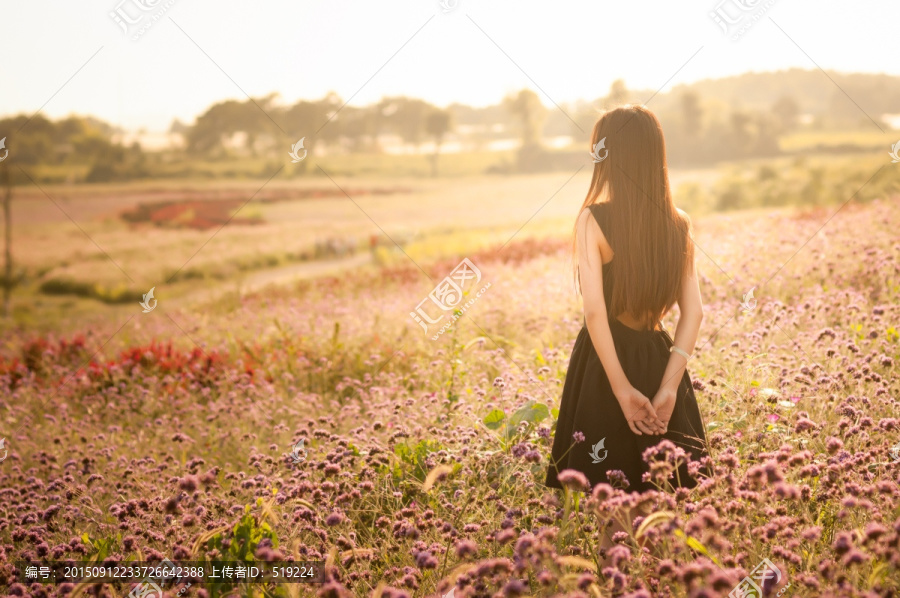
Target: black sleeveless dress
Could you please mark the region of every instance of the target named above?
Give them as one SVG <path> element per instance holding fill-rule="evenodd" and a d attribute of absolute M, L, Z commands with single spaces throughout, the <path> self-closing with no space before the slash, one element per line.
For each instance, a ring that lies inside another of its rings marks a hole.
<path fill-rule="evenodd" d="M 610 483 L 606 473 L 611 470 L 621 470 L 629 481 L 628 491 L 642 491 L 654 488 L 652 484 L 642 481 L 642 474 L 650 469 L 642 458 L 643 451 L 666 438 L 686 451 L 694 461 L 706 455 L 704 428 L 690 378 L 685 370 L 677 391 L 676 404 L 665 435 L 637 435 L 632 432 L 613 392 L 585 325 L 577 336 L 567 371 L 545 485 L 561 489 L 557 474 L 566 469 L 574 469 L 584 473 L 592 487 L 600 483 Z M 633 386 L 651 400 L 660 386 L 670 355 L 669 348 L 674 344 L 671 336 L 663 329 L 639 331 L 631 328 L 611 317 L 609 323 L 617 355 L 626 376 Z M 689 475 L 685 464 L 671 480 L 672 486 L 695 487 L 698 481 Z M 609 230 L 606 226 L 608 203 L 590 205 L 590 210 L 603 231 Z M 604 295 L 608 306 L 611 284 L 609 263 L 603 267 Z M 584 435 L 584 440 L 576 443 L 572 437 L 577 431 Z"/>

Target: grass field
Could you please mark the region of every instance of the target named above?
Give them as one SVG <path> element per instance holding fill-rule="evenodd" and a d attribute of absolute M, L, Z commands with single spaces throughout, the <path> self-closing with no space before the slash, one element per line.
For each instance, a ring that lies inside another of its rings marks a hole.
<path fill-rule="evenodd" d="M 900 593 L 900 462 L 889 451 L 900 442 L 897 363 L 900 358 L 899 198 L 815 207 L 747 210 L 694 217 L 705 318 L 690 370 L 706 426 L 714 474 L 693 491 L 667 492 L 667 471 L 681 456 L 664 446 L 656 456 L 658 489 L 635 500 L 618 487 L 570 488 L 562 493 L 542 487 L 570 350 L 582 323 L 579 301 L 572 291 L 568 233 L 589 179 L 585 172 L 510 177 L 390 180 L 397 193 L 296 199 L 292 194 L 335 185 L 329 179 L 273 181 L 259 197 L 283 198 L 247 204 L 263 222 L 212 229 L 125 223 L 118 214 L 145 201 L 214 199 L 228 192 L 252 197 L 260 183 L 45 188 L 59 207 L 37 190 L 17 191 L 13 212 L 16 261 L 36 275 L 14 296 L 15 320 L 5 325 L 0 365 L 0 432 L 8 455 L 0 465 L 0 582 L 13 595 L 41 595 L 38 588 L 13 580 L 11 562 L 30 559 L 206 561 L 250 553 L 260 560 L 324 560 L 324 585 L 257 588 L 225 583 L 184 590 L 196 596 L 427 596 L 455 590 L 455 596 L 725 596 L 765 558 L 779 567 L 788 596 L 886 596 Z M 486 289 L 453 327 L 433 340 L 409 314 L 465 256 L 479 268 Z M 156 286 L 157 307 L 145 314 L 136 301 L 119 303 L 37 291 L 46 277 L 89 281 L 142 293 Z M 601 527 L 638 502 L 654 514 L 628 523 L 613 548 L 613 567 L 602 568 L 597 551 Z M 296 257 L 328 238 L 359 239 L 363 248 L 355 254 L 303 260 Z M 385 188 L 384 178 L 334 178 L 344 190 Z M 711 172 L 673 173 L 673 183 L 710 184 Z M 372 234 L 402 239 L 403 251 L 368 246 Z M 740 299 L 752 287 L 759 304 L 742 312 Z M 87 585 L 62 584 L 58 594 L 90 591 Z M 289 455 L 301 439 L 307 456 L 297 463 Z M 106 596 L 125 596 L 130 588 L 107 585 Z"/>
<path fill-rule="evenodd" d="M 779 138 L 779 146 L 782 151 L 790 152 L 811 151 L 832 148 L 853 147 L 862 149 L 883 150 L 885 145 L 885 136 L 877 132 L 856 130 L 850 131 L 806 131 L 789 134 Z"/>
<path fill-rule="evenodd" d="M 157 297 L 178 298 L 219 285 L 235 285 L 255 272 L 288 267 L 317 259 L 316 245 L 332 241 L 371 255 L 378 265 L 408 259 L 429 261 L 515 240 L 568 234 L 573 215 L 583 198 L 590 177 L 586 170 L 514 177 L 481 176 L 461 179 L 322 177 L 292 181 L 264 180 L 228 184 L 176 183 L 75 186 L 17 187 L 12 208 L 15 269 L 26 274 L 13 309 L 15 319 L 25 324 L 50 329 L 69 315 L 81 320 L 100 301 L 132 304 L 153 286 Z M 196 215 L 181 213 L 168 222 L 135 222 L 122 216 L 140 211 L 140 206 L 172 202 L 218 202 L 226 206 L 219 219 L 199 228 L 183 225 Z M 673 183 L 711 176 L 701 171 L 673 173 Z M 78 297 L 89 297 L 87 305 L 79 305 Z M 224 228 L 217 222 L 235 216 Z M 380 247 L 372 252 L 372 236 Z"/>

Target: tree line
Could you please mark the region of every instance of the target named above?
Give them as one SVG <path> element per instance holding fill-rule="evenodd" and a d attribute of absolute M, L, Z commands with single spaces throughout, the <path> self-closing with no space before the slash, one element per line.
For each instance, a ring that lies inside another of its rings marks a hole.
<path fill-rule="evenodd" d="M 530 89 L 524 89 L 491 106 L 475 107 L 457 103 L 441 108 L 421 99 L 401 96 L 385 97 L 377 102 L 360 106 L 348 104 L 333 92 L 318 100 L 302 100 L 286 105 L 279 102 L 277 94 L 243 100 L 227 100 L 213 104 L 190 124 L 174 121 L 169 130 L 183 137 L 183 148 L 165 151 L 167 161 L 185 160 L 226 161 L 241 156 L 279 158 L 288 146 L 302 137 L 309 153 L 320 147 L 336 153 L 382 153 L 385 144 L 397 139 L 419 152 L 427 142 L 434 176 L 439 173 L 439 153 L 450 136 L 465 151 L 483 151 L 494 140 L 516 138 L 519 142 L 518 159 L 510 171 L 532 171 L 567 167 L 584 157 L 593 124 L 603 110 L 627 103 L 646 103 L 659 117 L 665 130 L 669 160 L 675 166 L 709 165 L 724 160 L 780 155 L 779 138 L 799 129 L 818 130 L 829 128 L 860 129 L 872 124 L 858 105 L 846 110 L 844 91 L 832 90 L 831 100 L 807 97 L 808 93 L 824 94 L 822 83 L 807 71 L 780 73 L 753 74 L 680 86 L 667 93 L 629 89 L 621 79 L 613 83 L 607 93 L 599 98 L 556 106 Z M 56 167 L 81 166 L 79 181 L 98 182 L 160 176 L 151 164 L 161 159 L 135 142 L 127 146 L 115 140 L 120 131 L 96 118 L 72 116 L 54 121 L 40 114 L 0 118 L 0 139 L 5 135 L 11 163 Z M 900 78 L 883 75 L 847 75 L 840 82 L 877 116 L 884 98 L 900 98 Z M 548 150 L 549 137 L 571 137 L 573 150 Z M 876 107 L 866 94 L 874 86 L 880 90 Z M 752 82 L 764 83 L 764 91 L 753 86 Z"/>

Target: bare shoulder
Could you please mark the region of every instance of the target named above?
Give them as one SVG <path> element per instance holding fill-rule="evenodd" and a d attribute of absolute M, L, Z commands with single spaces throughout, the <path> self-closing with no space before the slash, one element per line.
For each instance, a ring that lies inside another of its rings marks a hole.
<path fill-rule="evenodd" d="M 590 221 L 594 220 L 590 207 L 585 207 L 579 215 L 577 223 L 580 228 L 587 228 Z"/>

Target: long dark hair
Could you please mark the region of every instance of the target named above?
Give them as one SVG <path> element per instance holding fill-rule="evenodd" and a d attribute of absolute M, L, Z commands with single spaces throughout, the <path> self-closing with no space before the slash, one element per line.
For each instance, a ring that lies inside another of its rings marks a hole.
<path fill-rule="evenodd" d="M 664 136 L 659 122 L 653 113 L 642 106 L 629 105 L 610 110 L 602 114 L 594 126 L 591 141 L 591 149 L 603 139 L 605 148 L 597 152 L 599 162 L 595 162 L 591 185 L 579 212 L 594 203 L 607 185 L 609 190 L 608 225 L 603 232 L 616 255 L 610 264 L 612 285 L 607 311 L 611 318 L 626 313 L 649 328 L 653 327 L 674 304 L 679 296 L 682 278 L 690 269 L 694 256 L 688 221 L 675 209 L 668 179 Z M 579 289 L 577 256 L 573 230 L 573 252 L 575 263 L 575 285 Z"/>

